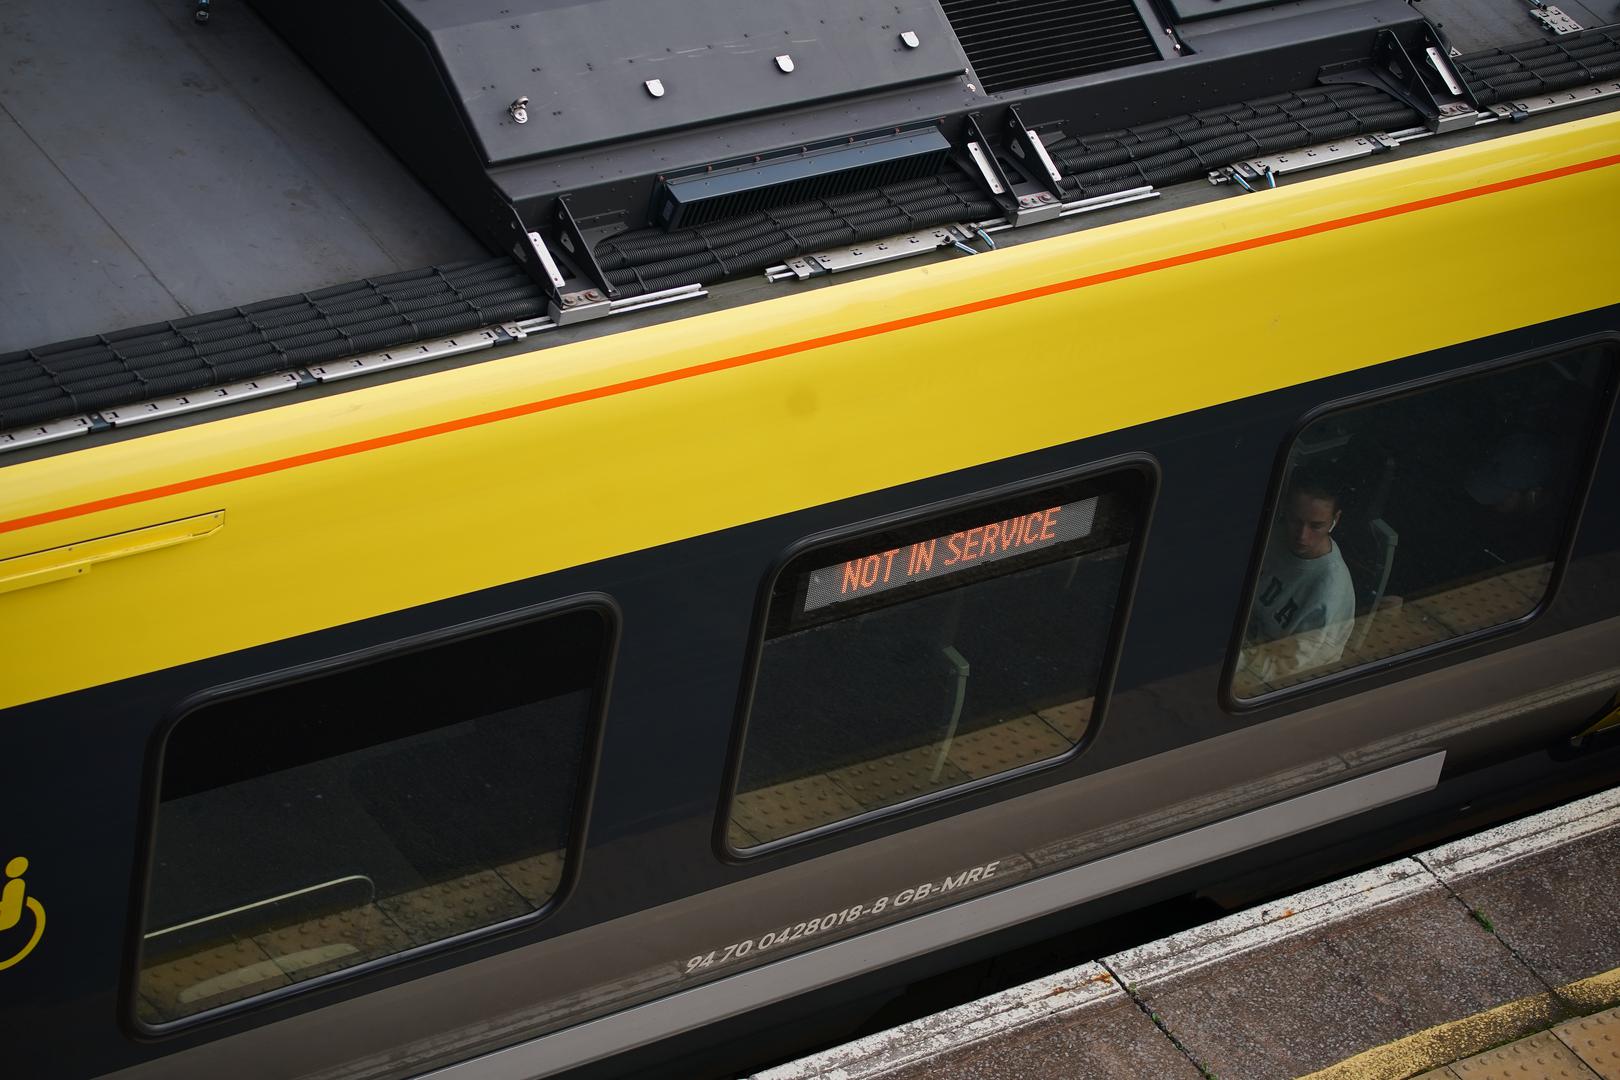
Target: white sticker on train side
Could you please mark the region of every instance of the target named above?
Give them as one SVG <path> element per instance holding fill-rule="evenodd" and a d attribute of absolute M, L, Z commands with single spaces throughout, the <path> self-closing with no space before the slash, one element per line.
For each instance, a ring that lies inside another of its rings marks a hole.
<path fill-rule="evenodd" d="M 994 860 L 887 894 L 872 900 L 801 921 L 691 957 L 685 961 L 685 972 L 691 974 L 709 970 L 787 945 L 798 943 L 831 930 L 887 913 L 891 914 L 919 902 L 940 897 L 959 890 L 988 881 L 995 875 L 1003 860 Z"/>

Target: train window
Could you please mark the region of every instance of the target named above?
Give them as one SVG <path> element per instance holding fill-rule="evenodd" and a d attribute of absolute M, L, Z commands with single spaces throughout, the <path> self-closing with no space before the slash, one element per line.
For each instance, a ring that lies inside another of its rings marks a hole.
<path fill-rule="evenodd" d="M 1234 697 L 1249 699 L 1528 618 L 1544 600 L 1578 506 L 1599 424 L 1606 409 L 1615 349 L 1609 345 L 1591 345 L 1329 412 L 1304 427 L 1291 448 L 1232 678 Z"/>
<path fill-rule="evenodd" d="M 207 700 L 181 717 L 164 743 L 134 1009 L 141 1023 L 157 1028 L 239 1000 L 291 989 L 312 979 L 537 913 L 558 893 L 580 809 L 612 633 L 609 613 L 594 606 L 440 639 L 324 670 L 301 670 L 249 690 Z"/>
<path fill-rule="evenodd" d="M 1091 726 L 1150 483 L 1146 470 L 1132 467 L 1100 478 L 1075 480 L 815 547 L 793 557 L 774 580 L 725 832 L 728 848 L 743 852 L 1063 757 L 1078 748 Z"/>

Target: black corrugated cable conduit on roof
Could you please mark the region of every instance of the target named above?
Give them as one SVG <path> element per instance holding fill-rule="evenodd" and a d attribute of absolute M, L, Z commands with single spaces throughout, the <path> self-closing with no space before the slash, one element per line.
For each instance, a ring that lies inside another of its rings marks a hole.
<path fill-rule="evenodd" d="M 1457 58 L 1453 61 L 1459 73 L 1482 105 L 1498 104 L 1516 98 L 1559 91 L 1620 77 L 1620 26 L 1607 26 L 1549 40 L 1540 39 Z"/>
<path fill-rule="evenodd" d="M 1230 107 L 1204 111 L 1130 129 L 1071 138 L 1064 135 L 1047 139 L 1047 147 L 1065 175 L 1065 192 L 1072 197 L 1096 197 L 1149 184 L 1159 187 L 1204 177 L 1208 172 L 1249 158 L 1378 131 L 1398 130 L 1421 123 L 1420 114 L 1376 87 L 1349 84 L 1271 96 Z"/>
<path fill-rule="evenodd" d="M 518 265 L 505 257 L 411 271 L 233 309 L 0 356 L 0 431 L 213 386 L 537 315 L 546 311 L 542 294 Z"/>
<path fill-rule="evenodd" d="M 802 254 L 955 222 L 970 222 L 996 215 L 997 209 L 972 178 L 953 166 L 936 177 L 903 182 L 870 192 L 802 204 L 670 233 L 648 227 L 601 241 L 594 250 L 609 279 L 626 297 L 692 282 L 706 283 L 758 270 Z M 1059 135 L 1047 144 L 1066 174 L 1066 192 L 1071 198 L 1107 194 L 1149 184 L 1160 186 L 1197 178 L 1212 170 L 1246 158 L 1375 131 L 1395 130 L 1421 123 L 1419 114 L 1380 89 L 1355 84 L 1278 95 L 1120 131 L 1074 138 Z"/>
<path fill-rule="evenodd" d="M 176 394 L 543 314 L 546 298 L 514 261 L 499 258 L 424 269 L 150 326 L 0 356 L 0 431 Z M 594 251 L 606 274 L 625 297 L 751 273 L 800 255 L 946 224 L 982 220 L 998 213 L 976 180 L 952 165 L 936 176 L 900 182 L 873 190 L 761 212 L 685 230 L 638 229 L 601 241 Z M 1335 85 L 1281 94 L 1107 133 L 1047 136 L 1047 144 L 1065 175 L 1065 193 L 1073 199 L 1192 180 L 1240 160 L 1362 134 L 1418 126 L 1419 114 L 1373 86 Z M 1483 104 L 1620 77 L 1620 29 L 1608 27 L 1455 58 L 1455 64 Z"/>
<path fill-rule="evenodd" d="M 627 297 L 695 282 L 707 284 L 734 275 L 759 271 L 799 254 L 954 222 L 982 219 L 996 214 L 995 206 L 972 179 L 953 166 L 936 176 L 904 181 L 866 192 L 806 202 L 674 232 L 648 228 L 620 234 L 596 244 L 595 255 L 610 281 Z"/>

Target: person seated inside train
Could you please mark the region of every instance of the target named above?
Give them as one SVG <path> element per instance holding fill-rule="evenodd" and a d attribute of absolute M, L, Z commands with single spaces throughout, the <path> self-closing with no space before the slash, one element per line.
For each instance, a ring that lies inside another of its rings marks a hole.
<path fill-rule="evenodd" d="M 1355 594 L 1351 576 L 1332 534 L 1342 519 L 1340 487 L 1320 475 L 1301 468 L 1291 474 L 1265 553 L 1247 625 L 1242 661 L 1248 675 L 1266 683 L 1293 682 L 1296 675 L 1339 661 L 1350 637 L 1355 613 Z"/>

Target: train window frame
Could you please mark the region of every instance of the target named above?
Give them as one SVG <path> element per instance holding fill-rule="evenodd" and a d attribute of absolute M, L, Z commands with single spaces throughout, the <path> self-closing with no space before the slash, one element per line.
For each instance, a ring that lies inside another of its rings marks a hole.
<path fill-rule="evenodd" d="M 176 1036 L 335 990 L 366 994 L 364 980 L 429 956 L 446 955 L 465 946 L 520 932 L 550 919 L 572 898 L 583 870 L 585 844 L 599 773 L 623 623 L 622 609 L 608 593 L 588 592 L 553 601 L 532 604 L 207 687 L 184 697 L 155 728 L 146 753 L 131 895 L 119 984 L 120 1016 L 127 1029 L 141 1040 Z M 171 736 L 182 722 L 205 709 L 382 662 L 577 613 L 591 613 L 601 619 L 603 638 L 586 711 L 577 786 L 572 803 L 561 871 L 555 891 L 535 910 L 371 959 L 172 1020 L 154 1023 L 140 1017 L 138 1002 L 147 913 L 155 867 L 164 764 Z M 266 1015 L 262 1022 L 272 1022 L 279 1017 Z"/>
<path fill-rule="evenodd" d="M 1540 619 L 1556 600 L 1589 503 L 1597 468 L 1603 457 L 1620 390 L 1620 333 L 1604 330 L 1525 349 L 1464 366 L 1400 381 L 1393 385 L 1341 396 L 1308 409 L 1288 428 L 1279 445 L 1256 530 L 1220 678 L 1218 696 L 1221 707 L 1234 715 L 1251 714 L 1309 696 L 1345 690 L 1351 683 L 1393 674 L 1398 679 L 1417 672 L 1400 670 L 1524 630 Z M 1606 351 L 1603 388 L 1582 447 L 1577 480 L 1571 492 L 1571 504 L 1552 552 L 1554 556 L 1546 588 L 1537 603 L 1521 616 L 1251 697 L 1237 696 L 1235 683 L 1248 622 L 1273 523 L 1278 510 L 1294 449 L 1301 435 L 1325 416 L 1384 402 L 1546 361 L 1583 348 L 1597 348 Z"/>
<path fill-rule="evenodd" d="M 1041 773 L 1061 770 L 1089 750 L 1105 726 L 1163 477 L 1158 459 L 1137 450 L 1075 467 L 1049 472 L 813 533 L 787 546 L 770 564 L 758 591 L 723 781 L 722 795 L 713 829 L 713 847 L 723 860 L 738 865 L 844 835 L 876 823 L 896 821 L 925 808 L 959 800 Z M 782 575 L 806 557 L 888 532 L 915 528 L 937 519 L 973 513 L 1047 490 L 1134 473 L 1136 529 L 1129 539 L 1111 619 L 1098 667 L 1093 711 L 1079 741 L 1063 753 L 870 810 L 746 848 L 732 845 L 728 826 L 737 796 L 764 649 L 770 637 L 772 600 Z"/>

